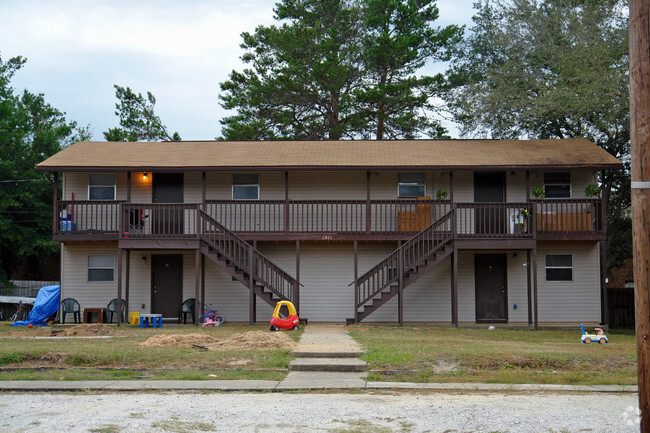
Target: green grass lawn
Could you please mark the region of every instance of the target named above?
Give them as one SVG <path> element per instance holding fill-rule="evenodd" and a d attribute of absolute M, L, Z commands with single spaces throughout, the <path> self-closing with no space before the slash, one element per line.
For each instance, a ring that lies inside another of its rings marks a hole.
<path fill-rule="evenodd" d="M 171 347 L 149 347 L 138 344 L 155 335 L 166 334 L 206 334 L 221 340 L 225 339 L 234 334 L 250 331 L 270 332 L 266 325 L 250 326 L 228 325 L 207 328 L 190 326 L 166 327 L 159 329 L 144 329 L 126 326 L 112 328 L 117 335 L 111 338 L 57 338 L 37 339 L 16 337 L 31 337 L 47 331 L 43 329 L 10 326 L 6 323 L 0 323 L 0 367 L 26 368 L 16 371 L 0 371 L 0 380 L 52 380 L 127 379 L 141 378 L 154 379 L 252 379 L 281 380 L 286 374 L 279 370 L 286 369 L 292 358 L 290 349 L 208 351 L 195 348 Z M 303 330 L 285 333 L 297 341 Z M 55 367 L 40 370 L 36 367 Z M 65 329 L 57 326 L 52 329 Z"/>
<path fill-rule="evenodd" d="M 376 381 L 517 383 L 581 384 L 636 384 L 636 337 L 628 332 L 608 332 L 609 344 L 580 344 L 580 331 L 550 330 L 462 329 L 446 327 L 355 326 L 348 328 L 351 336 L 363 346 L 367 353 L 362 357 L 371 364 L 372 373 L 369 378 Z"/>

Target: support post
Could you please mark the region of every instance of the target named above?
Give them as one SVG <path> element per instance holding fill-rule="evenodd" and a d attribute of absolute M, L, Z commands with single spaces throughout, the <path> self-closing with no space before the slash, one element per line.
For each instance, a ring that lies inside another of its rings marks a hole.
<path fill-rule="evenodd" d="M 122 269 L 123 249 L 118 248 L 117 279 L 117 325 L 120 326 L 121 324 L 121 315 L 122 301 L 121 303 L 122 295 Z"/>
<path fill-rule="evenodd" d="M 399 326 L 403 326 L 403 299 L 404 277 L 404 255 L 402 249 L 398 257 L 398 270 L 399 274 L 398 297 L 398 322 Z"/>
<path fill-rule="evenodd" d="M 358 241 L 354 239 L 354 323 L 357 324 L 359 323 L 358 313 L 359 295 L 357 279 L 358 279 Z"/>
<path fill-rule="evenodd" d="M 132 174 L 129 170 L 129 172 L 127 172 L 127 189 L 126 193 L 127 193 L 126 199 L 127 203 L 131 203 L 131 195 L 132 187 L 131 182 L 132 178 Z"/>
<path fill-rule="evenodd" d="M 195 323 L 198 327 L 199 323 L 199 317 L 204 310 L 205 302 L 205 255 L 201 254 L 201 294 L 200 299 L 196 297 L 195 310 Z"/>
<path fill-rule="evenodd" d="M 195 309 L 195 325 L 198 325 L 198 314 L 196 314 L 196 302 L 199 298 L 201 285 L 201 253 L 199 247 L 195 251 Z"/>
<path fill-rule="evenodd" d="M 284 217 L 285 233 L 289 233 L 290 218 L 289 213 L 289 185 L 288 187 L 289 181 L 289 175 L 288 171 L 285 171 L 284 176 L 285 189 L 284 208 Z"/>
<path fill-rule="evenodd" d="M 609 324 L 608 296 L 607 289 L 607 245 L 606 241 L 599 241 L 600 251 L 600 274 L 601 296 L 601 324 L 605 326 Z M 600 218 L 602 226 L 602 231 L 606 238 L 607 228 L 607 212 L 606 205 L 609 201 L 609 193 L 607 188 L 604 188 L 600 204 L 601 212 Z M 600 179 L 604 179 L 605 174 L 604 170 Z M 597 231 L 598 227 L 592 228 Z"/>
<path fill-rule="evenodd" d="M 526 269 L 527 267 L 527 292 L 528 314 L 528 323 L 529 327 L 532 326 L 532 291 L 531 268 L 531 250 L 527 250 Z"/>
<path fill-rule="evenodd" d="M 54 172 L 53 189 L 53 234 L 57 233 L 59 225 L 59 217 L 57 212 L 58 206 L 58 172 Z"/>
<path fill-rule="evenodd" d="M 533 299 L 534 307 L 533 305 L 534 319 L 534 329 L 537 330 L 538 328 L 538 294 L 537 285 L 538 287 L 537 280 L 537 248 L 535 247 L 532 253 L 532 261 L 530 266 L 532 267 L 533 291 Z"/>
<path fill-rule="evenodd" d="M 650 433 L 650 255 L 650 175 L 650 95 L 650 2 L 643 0 L 631 0 L 629 17 L 630 65 L 631 161 L 631 198 L 633 233 L 633 245 L 635 292 L 635 322 L 637 341 L 637 356 L 639 408 L 641 412 L 640 428 L 642 433 Z"/>
<path fill-rule="evenodd" d="M 370 175 L 370 171 L 366 171 L 366 187 L 367 191 L 366 204 L 366 234 L 371 234 L 371 210 Z"/>
<path fill-rule="evenodd" d="M 458 327 L 459 323 L 458 316 L 458 250 L 455 246 L 452 253 L 451 262 L 451 306 L 452 326 Z"/>
<path fill-rule="evenodd" d="M 299 289 L 300 283 L 300 261 L 301 249 L 300 240 L 296 240 L 296 280 L 297 282 L 294 291 L 293 295 L 294 299 L 294 304 L 298 313 L 300 312 L 299 308 L 300 302 L 299 303 L 300 287 Z"/>
<path fill-rule="evenodd" d="M 452 203 L 454 202 L 454 194 L 453 177 L 453 173 L 451 170 L 449 173 L 449 198 Z"/>
<path fill-rule="evenodd" d="M 131 254 L 129 249 L 127 249 L 126 252 L 125 286 L 125 299 L 126 303 L 125 308 L 125 320 L 128 321 L 129 315 L 129 311 L 130 289 L 130 258 Z"/>
<path fill-rule="evenodd" d="M 253 249 L 249 249 L 248 261 L 249 265 L 249 325 L 255 324 L 255 304 L 254 281 L 254 271 L 255 267 Z"/>

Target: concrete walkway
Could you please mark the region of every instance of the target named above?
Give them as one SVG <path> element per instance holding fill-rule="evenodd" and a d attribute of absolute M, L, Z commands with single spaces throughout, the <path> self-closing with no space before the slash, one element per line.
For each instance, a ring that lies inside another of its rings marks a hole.
<path fill-rule="evenodd" d="M 300 341 L 299 346 L 293 353 L 296 358 L 290 363 L 288 376 L 278 385 L 277 390 L 315 389 L 331 388 L 364 388 L 369 368 L 368 363 L 357 358 L 363 354 L 361 346 L 348 335 L 344 325 L 311 325 L 306 327 Z"/>
<path fill-rule="evenodd" d="M 290 363 L 288 376 L 281 381 L 247 380 L 113 380 L 91 381 L 0 381 L 0 391 L 65 391 L 88 390 L 133 391 L 162 390 L 210 390 L 233 391 L 278 391 L 301 390 L 346 389 L 376 390 L 380 389 L 393 390 L 483 391 L 500 391 L 593 392 L 605 393 L 622 392 L 638 392 L 638 387 L 630 385 L 566 385 L 518 384 L 446 383 L 370 382 L 366 380 L 368 369 L 367 363 L 358 359 L 363 353 L 362 349 L 348 334 L 344 325 L 309 325 L 305 329 L 297 348 L 294 352 L 295 359 Z"/>

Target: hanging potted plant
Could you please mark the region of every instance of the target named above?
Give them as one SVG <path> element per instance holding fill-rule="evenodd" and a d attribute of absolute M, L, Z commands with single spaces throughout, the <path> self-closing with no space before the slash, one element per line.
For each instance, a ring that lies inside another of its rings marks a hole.
<path fill-rule="evenodd" d="M 602 190 L 603 189 L 599 186 L 595 184 L 590 184 L 585 187 L 585 193 L 586 197 L 589 197 L 600 198 Z"/>
<path fill-rule="evenodd" d="M 439 189 L 436 193 L 436 199 L 439 200 L 443 200 L 447 199 L 448 195 L 448 191 L 447 190 L 443 188 L 444 189 Z"/>
<path fill-rule="evenodd" d="M 546 194 L 544 187 L 536 187 L 531 190 L 531 191 L 534 197 L 537 199 L 541 200 L 542 203 L 544 203 Z"/>

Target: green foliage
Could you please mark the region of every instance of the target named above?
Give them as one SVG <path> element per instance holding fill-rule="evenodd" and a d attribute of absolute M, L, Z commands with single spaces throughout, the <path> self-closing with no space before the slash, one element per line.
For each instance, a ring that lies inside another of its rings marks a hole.
<path fill-rule="evenodd" d="M 624 0 L 513 0 L 507 3 L 496 0 L 483 0 L 478 3 L 471 35 L 465 40 L 452 63 L 446 98 L 464 135 L 484 136 L 489 135 L 495 138 L 565 138 L 584 137 L 590 139 L 614 156 L 624 161 L 628 159 L 630 144 L 629 117 L 629 62 L 627 4 Z M 619 264 L 631 256 L 631 235 L 624 227 L 628 225 L 630 212 L 629 167 L 624 171 L 608 171 L 601 174 L 602 195 L 607 204 L 608 222 L 607 254 L 610 265 Z"/>
<path fill-rule="evenodd" d="M 445 189 L 439 189 L 436 193 L 436 199 L 440 200 L 444 200 L 448 198 L 448 191 Z"/>
<path fill-rule="evenodd" d="M 594 184 L 590 184 L 585 187 L 585 195 L 588 197 L 599 197 L 601 192 L 601 187 Z"/>
<path fill-rule="evenodd" d="M 146 98 L 140 93 L 136 94 L 128 87 L 123 87 L 115 85 L 117 100 L 115 114 L 120 118 L 120 127 L 110 128 L 108 131 L 104 132 L 104 136 L 107 141 L 128 141 L 132 142 L 139 141 L 181 141 L 180 135 L 176 132 L 170 135 L 166 127 L 155 113 L 154 110 L 156 99 L 151 92 L 147 92 Z"/>
<path fill-rule="evenodd" d="M 419 77 L 414 74 L 428 60 L 445 58 L 449 47 L 461 31 L 454 26 L 439 30 L 432 29 L 431 24 L 439 14 L 432 0 L 364 0 L 359 3 L 351 0 L 284 0 L 275 6 L 276 19 L 281 25 L 257 28 L 254 33 L 242 33 L 244 52 L 241 58 L 248 67 L 241 72 L 232 71 L 228 81 L 221 83 L 221 105 L 238 113 L 222 120 L 222 138 L 229 140 L 316 139 L 367 138 L 371 136 L 396 138 L 413 137 L 421 131 L 439 137 L 446 131 L 430 117 L 430 98 L 442 81 L 441 77 Z"/>
<path fill-rule="evenodd" d="M 58 243 L 52 241 L 52 184 L 45 174 L 35 172 L 35 165 L 67 146 L 78 137 L 89 133 L 89 127 L 77 129 L 74 122 L 67 122 L 63 113 L 46 103 L 43 94 L 34 94 L 25 89 L 19 96 L 10 85 L 11 78 L 27 61 L 21 57 L 14 57 L 5 62 L 0 59 L 0 281 L 6 281 L 22 269 L 24 277 L 36 279 L 53 279 L 58 277 Z"/>
<path fill-rule="evenodd" d="M 531 192 L 534 197 L 538 199 L 541 199 L 543 203 L 545 200 L 546 195 L 545 188 L 543 187 L 534 187 L 536 188 L 532 188 Z"/>

